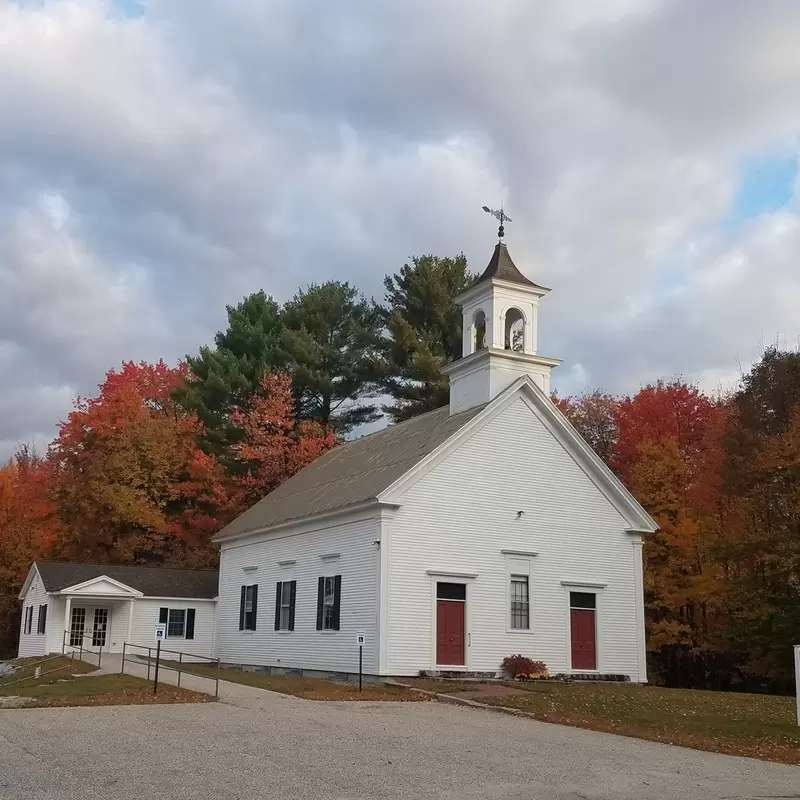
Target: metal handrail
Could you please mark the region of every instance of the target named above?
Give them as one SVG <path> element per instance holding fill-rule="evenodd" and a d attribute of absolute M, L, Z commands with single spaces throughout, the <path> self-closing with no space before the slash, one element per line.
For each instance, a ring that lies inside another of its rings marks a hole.
<path fill-rule="evenodd" d="M 0 691 L 4 690 L 10 686 L 16 685 L 25 681 L 42 677 L 69 668 L 70 672 L 70 679 L 73 679 L 73 673 L 75 652 L 74 649 L 70 655 L 70 663 L 45 672 L 34 673 L 9 682 L 0 682 Z M 33 666 L 37 666 L 44 663 L 50 662 L 57 659 L 65 658 L 67 656 L 58 654 L 41 660 L 24 665 L 27 668 Z"/>
<path fill-rule="evenodd" d="M 93 640 L 94 638 L 92 634 L 85 633 L 81 634 L 81 640 L 79 645 L 73 645 L 71 641 L 77 634 L 65 628 L 62 638 L 62 655 L 64 655 L 67 647 L 73 648 L 73 652 L 76 647 L 79 651 L 81 661 L 83 656 L 84 652 L 96 654 L 98 659 L 98 668 L 100 668 L 102 660 L 102 646 L 92 644 L 84 649 L 83 640 L 88 639 Z M 71 639 L 67 644 L 67 637 Z M 98 649 L 96 651 L 91 649 L 93 647 Z"/>
<path fill-rule="evenodd" d="M 177 687 L 181 686 L 181 675 L 185 673 L 193 676 L 215 681 L 215 698 L 219 698 L 220 664 L 220 660 L 196 654 L 159 648 L 157 652 L 178 655 L 178 667 L 162 664 L 159 659 L 158 665 L 161 669 L 165 669 L 177 672 Z M 183 668 L 183 656 L 199 659 L 205 663 L 216 664 L 216 676 L 214 677 L 193 672 Z M 156 648 L 129 643 L 123 643 L 121 670 L 119 674 L 124 674 L 124 670 L 126 658 L 126 653 L 129 648 L 134 648 L 147 651 L 147 680 L 150 681 L 150 671 L 153 658 L 153 652 Z M 128 658 L 129 663 L 137 663 Z"/>

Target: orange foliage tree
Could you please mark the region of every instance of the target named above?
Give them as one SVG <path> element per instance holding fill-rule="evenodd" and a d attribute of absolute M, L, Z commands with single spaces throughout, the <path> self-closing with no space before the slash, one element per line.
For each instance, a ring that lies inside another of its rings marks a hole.
<path fill-rule="evenodd" d="M 51 498 L 52 466 L 48 460 L 38 456 L 24 446 L 7 465 L 0 467 L 0 654 L 13 648 L 18 625 L 18 608 L 17 597 L 32 561 L 37 558 L 49 555 L 62 530 L 55 505 Z"/>
<path fill-rule="evenodd" d="M 312 421 L 295 422 L 295 403 L 292 391 L 292 378 L 287 372 L 267 373 L 262 377 L 258 392 L 251 400 L 248 409 L 237 408 L 231 413 L 230 423 L 240 430 L 242 438 L 234 447 L 234 457 L 239 467 L 233 479 L 236 487 L 233 502 L 237 511 L 245 510 L 338 442 L 335 433 Z"/>
<path fill-rule="evenodd" d="M 109 370 L 96 398 L 76 400 L 75 409 L 59 428 L 59 434 L 51 449 L 51 457 L 57 469 L 55 492 L 65 527 L 60 543 L 61 554 L 75 560 L 130 563 L 158 563 L 192 566 L 208 565 L 215 560 L 210 538 L 217 527 L 218 511 L 229 503 L 221 466 L 197 446 L 202 427 L 196 416 L 183 410 L 173 399 L 173 391 L 184 381 L 185 367 L 170 368 L 161 361 L 156 364 L 125 362 L 119 371 Z"/>

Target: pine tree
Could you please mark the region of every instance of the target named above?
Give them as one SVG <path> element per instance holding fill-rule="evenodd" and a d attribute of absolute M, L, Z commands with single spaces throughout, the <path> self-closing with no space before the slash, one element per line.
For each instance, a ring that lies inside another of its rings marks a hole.
<path fill-rule="evenodd" d="M 297 406 L 297 419 L 315 421 L 340 433 L 344 433 L 361 424 L 376 420 L 380 415 L 376 405 L 363 402 L 376 395 L 380 368 L 381 318 L 378 309 L 348 283 L 331 281 L 301 290 L 284 306 L 283 317 L 285 325 L 283 345 L 289 368 L 292 373 Z"/>
<path fill-rule="evenodd" d="M 205 434 L 203 445 L 206 451 L 217 456 L 225 456 L 232 445 L 240 438 L 241 432 L 229 419 L 230 409 L 246 407 L 258 390 L 262 376 L 267 372 L 285 368 L 286 356 L 283 349 L 283 325 L 281 307 L 261 290 L 246 297 L 237 306 L 227 306 L 228 326 L 226 330 L 215 335 L 215 347 L 202 346 L 197 356 L 187 356 L 189 371 L 185 385 L 176 389 L 176 394 L 183 407 L 196 413 L 204 426 Z"/>
<path fill-rule="evenodd" d="M 389 339 L 386 346 L 385 391 L 394 398 L 394 404 L 385 408 L 395 421 L 401 421 L 447 404 L 449 400 L 449 381 L 441 372 L 443 366 L 462 356 L 462 312 L 452 299 L 474 282 L 475 276 L 469 272 L 465 256 L 461 254 L 452 258 L 429 255 L 414 257 L 395 274 L 385 278 L 385 305 L 381 308 Z"/>

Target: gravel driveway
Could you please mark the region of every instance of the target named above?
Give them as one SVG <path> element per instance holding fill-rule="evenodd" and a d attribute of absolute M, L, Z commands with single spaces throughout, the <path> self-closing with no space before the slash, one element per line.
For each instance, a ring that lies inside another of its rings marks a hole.
<path fill-rule="evenodd" d="M 446 798 L 450 800 L 500 798 L 612 798 L 616 800 L 800 797 L 800 768 L 699 752 L 605 734 L 534 722 L 491 712 L 433 703 L 314 703 L 243 688 L 240 697 L 228 691 L 224 702 L 208 705 L 12 710 L 0 711 L 0 798 L 48 800 L 168 800 L 189 798 L 227 800 L 358 798 Z"/>

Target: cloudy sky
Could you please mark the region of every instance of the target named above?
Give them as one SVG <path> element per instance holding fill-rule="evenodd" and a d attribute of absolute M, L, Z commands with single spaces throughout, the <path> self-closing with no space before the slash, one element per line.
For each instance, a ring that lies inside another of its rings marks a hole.
<path fill-rule="evenodd" d="M 261 287 L 283 301 L 301 284 L 333 278 L 347 279 L 379 297 L 382 277 L 413 254 L 465 252 L 475 270 L 484 268 L 494 244 L 495 224 L 479 207 L 504 203 L 514 219 L 506 240 L 517 263 L 530 277 L 553 288 L 541 310 L 540 352 L 565 359 L 554 380 L 562 394 L 596 386 L 625 393 L 656 377 L 680 374 L 710 389 L 730 385 L 766 343 L 796 345 L 800 336 L 800 212 L 797 167 L 800 118 L 800 4 L 794 0 L 401 0 L 39 0 L 0 0 L 0 458 L 25 441 L 46 442 L 76 393 L 92 393 L 106 370 L 124 359 L 175 360 L 205 344 L 225 322 L 224 306 Z"/>

